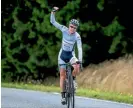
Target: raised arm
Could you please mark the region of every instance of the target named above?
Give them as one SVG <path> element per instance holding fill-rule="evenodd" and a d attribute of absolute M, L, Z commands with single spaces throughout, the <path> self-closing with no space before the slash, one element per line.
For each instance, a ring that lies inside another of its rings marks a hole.
<path fill-rule="evenodd" d="M 56 23 L 55 16 L 55 12 L 59 9 L 57 7 L 55 8 L 54 6 L 55 10 L 52 10 L 50 18 L 50 21 L 54 26 L 62 31 L 63 29 L 64 28 L 66 27 L 62 25 L 57 22 Z M 57 10 L 56 11 L 56 9 L 57 9 Z"/>

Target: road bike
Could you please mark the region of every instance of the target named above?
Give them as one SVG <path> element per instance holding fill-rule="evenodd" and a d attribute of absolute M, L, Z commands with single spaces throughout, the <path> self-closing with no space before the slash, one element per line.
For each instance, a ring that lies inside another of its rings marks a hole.
<path fill-rule="evenodd" d="M 64 86 L 63 90 L 64 88 L 66 103 L 65 103 L 67 106 L 67 108 L 75 108 L 75 92 L 73 80 L 72 74 L 72 70 L 73 68 L 70 62 L 69 62 L 65 64 L 66 66 L 66 78 L 64 82 Z M 79 64 L 81 62 L 75 62 Z M 80 68 L 81 70 L 81 67 Z"/>

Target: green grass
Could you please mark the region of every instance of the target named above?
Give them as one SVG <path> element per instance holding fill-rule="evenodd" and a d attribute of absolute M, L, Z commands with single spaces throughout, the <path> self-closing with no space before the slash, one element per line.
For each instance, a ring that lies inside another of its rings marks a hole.
<path fill-rule="evenodd" d="M 78 88 L 77 91 L 76 95 L 79 96 L 83 96 L 87 97 L 100 99 L 107 100 L 115 101 L 120 102 L 126 103 L 133 104 L 133 95 L 129 94 L 124 94 L 112 92 L 108 92 L 97 90 L 92 90 L 85 88 Z M 39 85 L 28 84 L 20 83 L 3 83 L 2 81 L 1 86 L 4 87 L 12 88 L 25 89 L 34 90 L 38 91 L 51 92 L 60 92 L 60 88 L 56 86 L 52 85 L 53 86 L 46 86 L 41 84 Z"/>

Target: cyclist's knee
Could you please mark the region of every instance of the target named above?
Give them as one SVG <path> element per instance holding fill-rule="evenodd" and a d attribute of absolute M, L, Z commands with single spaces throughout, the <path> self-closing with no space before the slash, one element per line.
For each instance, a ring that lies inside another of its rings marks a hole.
<path fill-rule="evenodd" d="M 78 72 L 79 70 L 79 64 L 75 64 L 74 66 L 73 64 L 74 71 Z"/>
<path fill-rule="evenodd" d="M 61 78 L 65 78 L 66 73 L 64 68 L 61 68 L 60 71 L 60 76 Z"/>

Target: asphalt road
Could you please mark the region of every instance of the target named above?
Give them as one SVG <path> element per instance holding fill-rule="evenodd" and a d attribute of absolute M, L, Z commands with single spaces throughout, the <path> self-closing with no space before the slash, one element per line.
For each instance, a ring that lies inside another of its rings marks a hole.
<path fill-rule="evenodd" d="M 1 88 L 1 108 L 66 108 L 66 106 L 61 105 L 60 101 L 61 99 L 60 94 L 56 93 L 49 93 L 37 91 L 27 90 L 18 89 L 8 88 Z M 101 100 L 88 98 L 82 97 L 80 97 L 76 96 L 76 107 L 74 108 L 133 108 L 133 105 L 121 103 L 114 102 Z"/>

